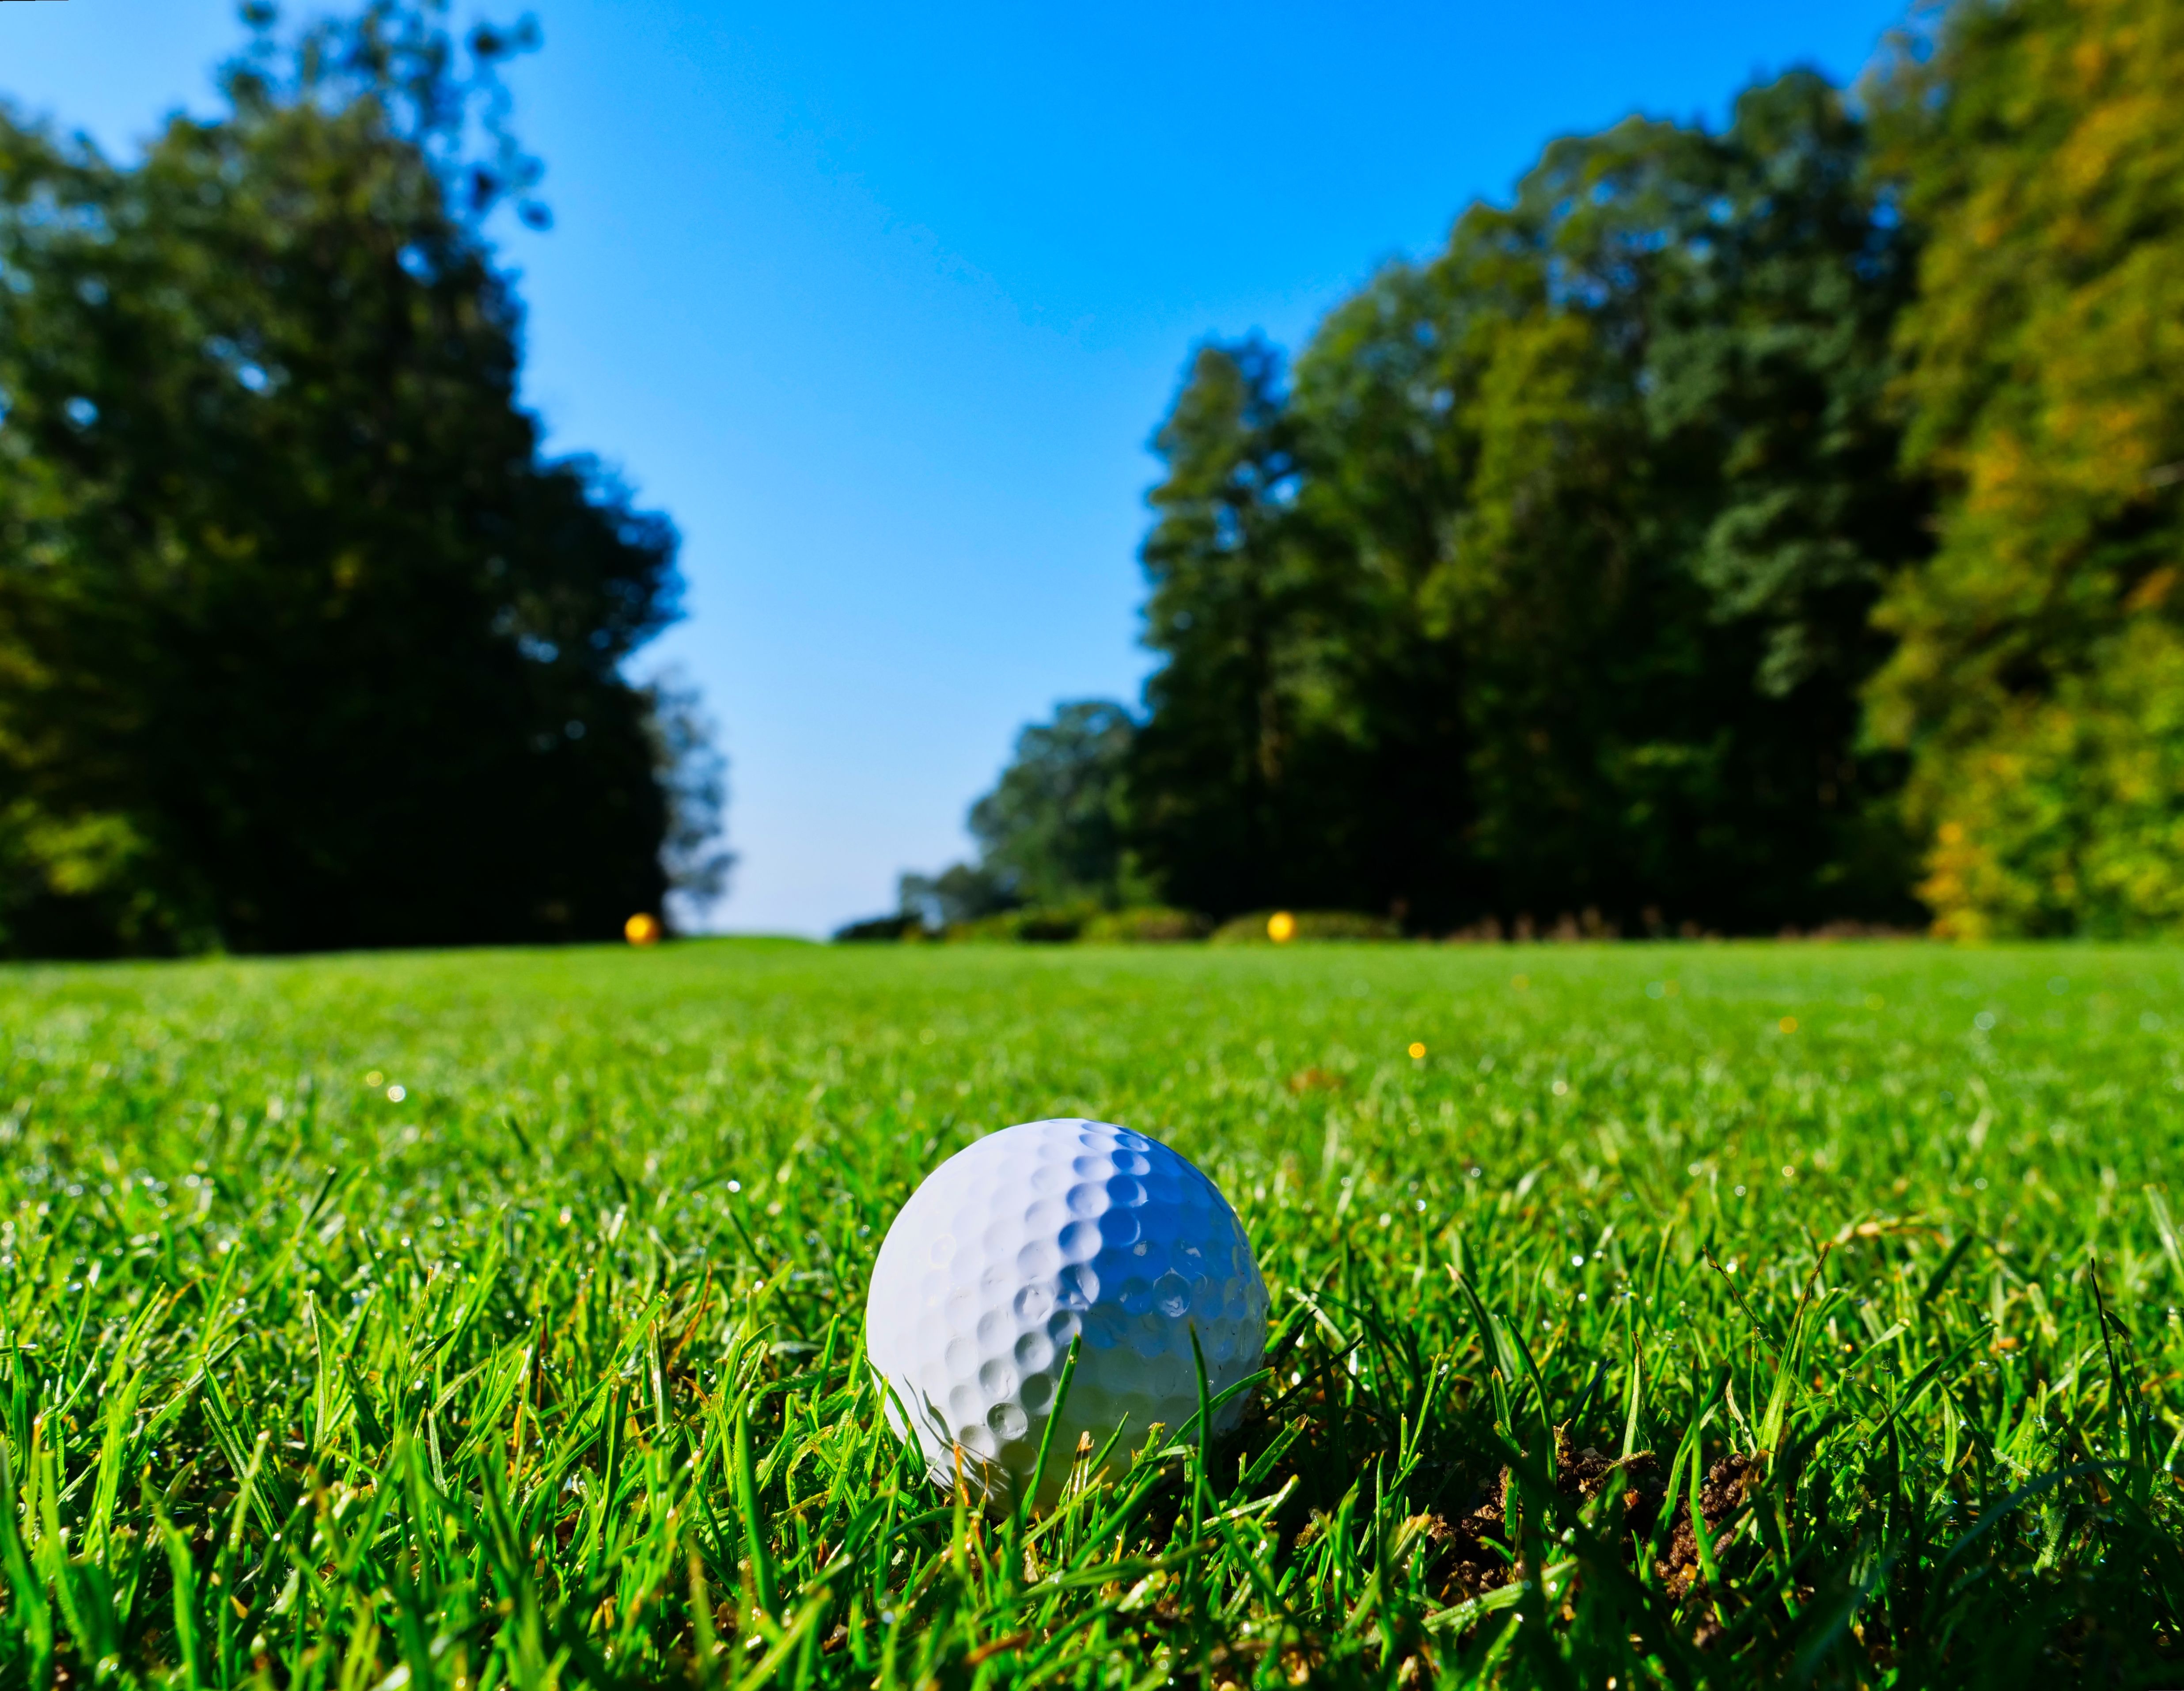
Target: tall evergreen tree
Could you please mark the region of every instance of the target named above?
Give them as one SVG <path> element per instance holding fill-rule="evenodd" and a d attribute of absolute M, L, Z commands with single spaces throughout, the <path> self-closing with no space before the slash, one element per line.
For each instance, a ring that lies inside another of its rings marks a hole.
<path fill-rule="evenodd" d="M 1138 742 L 1131 776 L 1137 838 L 1173 898 L 1209 910 L 1237 907 L 1276 897 L 1302 840 L 1283 802 L 1291 790 L 1298 728 L 1283 681 L 1312 575 L 1290 543 L 1289 508 L 1298 474 L 1279 353 L 1262 342 L 1200 349 L 1182 393 L 1154 442 L 1170 473 L 1152 497 L 1157 519 L 1142 554 L 1151 590 L 1145 609 L 1146 642 L 1170 657 L 1146 686 L 1150 719 Z"/>

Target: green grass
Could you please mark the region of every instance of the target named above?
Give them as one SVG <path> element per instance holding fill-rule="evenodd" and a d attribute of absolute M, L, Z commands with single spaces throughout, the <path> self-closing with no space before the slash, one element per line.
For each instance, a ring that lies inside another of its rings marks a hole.
<path fill-rule="evenodd" d="M 2178 1684 L 2184 1267 L 2164 1195 L 2184 1153 L 2184 954 L 2160 951 L 1675 946 L 1123 951 L 810 947 L 733 941 L 639 952 L 494 953 L 7 971 L 0 1109 L 0 1683 L 425 1687 L 705 1684 L 1624 1686 Z M 1154 1434 L 1127 1473 L 1037 1519 L 980 1520 L 933 1489 L 889 1435 L 859 1359 L 864 1275 L 894 1209 L 924 1171 L 972 1135 L 1022 1119 L 1081 1112 L 1155 1132 L 1212 1173 L 1245 1219 L 1275 1303 L 1265 1411 L 1207 1453 Z"/>

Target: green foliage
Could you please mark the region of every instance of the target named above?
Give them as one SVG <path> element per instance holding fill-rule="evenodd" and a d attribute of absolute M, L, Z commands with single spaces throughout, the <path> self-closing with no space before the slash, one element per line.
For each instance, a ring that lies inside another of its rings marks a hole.
<path fill-rule="evenodd" d="M 1017 908 L 1021 903 L 1009 879 L 976 865 L 956 863 L 934 876 L 910 873 L 899 878 L 899 903 L 901 914 L 932 933 L 972 923 Z"/>
<path fill-rule="evenodd" d="M 2184 555 L 2184 135 L 2176 120 L 2176 90 L 2184 78 L 2184 9 L 2173 0 L 2018 0 L 1953 9 L 1930 56 L 1903 59 L 1875 89 L 1910 213 L 1928 229 L 1917 301 L 1902 320 L 1912 455 L 1944 483 L 1938 551 L 1892 588 L 1882 617 L 1901 644 L 1875 690 L 1878 727 L 1914 755 L 1913 812 L 1935 843 L 1923 891 L 1942 931 L 1957 935 L 2173 932 L 2184 929 L 2184 780 L 2173 729 L 2184 703 L 2184 602 L 2174 591 Z"/>
<path fill-rule="evenodd" d="M 1245 945 L 1323 941 L 1388 940 L 1401 937 L 1401 926 L 1389 918 L 1354 912 L 1306 910 L 1287 912 L 1290 924 L 1285 939 L 1276 942 L 1268 926 L 1277 912 L 1263 911 L 1240 915 L 1220 925 L 1209 937 L 1217 945 Z"/>
<path fill-rule="evenodd" d="M 1088 901 L 1112 907 L 1127 901 L 1134 881 L 1124 850 L 1123 779 L 1136 726 L 1127 709 L 1108 700 L 1081 700 L 1059 705 L 1050 724 L 1032 724 L 1021 731 L 1012 760 L 992 790 L 972 805 L 968 829 L 981 847 L 981 867 L 1006 879 L 1014 892 L 1029 902 L 1051 907 Z"/>
<path fill-rule="evenodd" d="M 834 931 L 831 937 L 838 943 L 874 943 L 899 941 L 923 935 L 923 924 L 916 915 L 900 913 L 894 915 L 861 919 L 846 924 Z"/>
<path fill-rule="evenodd" d="M 1071 951 L 726 943 L 596 952 L 8 971 L 0 1191 L 0 1682 L 12 1686 L 1066 1685 L 1751 1687 L 2163 1685 L 2178 1681 L 2184 1277 L 2174 1186 L 2184 1103 L 2184 1007 L 2172 959 L 2139 952 L 1847 946 Z M 888 1430 L 861 1355 L 864 1281 L 890 1216 L 923 1173 L 977 1132 L 1069 1112 L 1154 1130 L 1207 1169 L 1238 1205 L 1276 1301 L 1262 1410 L 1211 1451 L 1139 1428 L 1128 1473 L 1035 1520 L 978 1521 L 935 1490 Z"/>
<path fill-rule="evenodd" d="M 495 64 L 525 38 L 481 29 L 458 51 L 428 6 L 383 3 L 280 47 L 269 35 L 228 70 L 220 117 L 173 120 L 130 166 L 0 113 L 0 943 L 17 952 L 292 948 L 606 935 L 661 901 L 663 839 L 705 830 L 706 783 L 683 785 L 679 823 L 659 764 L 677 756 L 679 734 L 620 666 L 675 614 L 674 534 L 589 460 L 543 460 L 536 422 L 517 405 L 521 308 L 479 226 L 537 173 L 499 131 Z"/>
<path fill-rule="evenodd" d="M 1145 684 L 1147 713 L 1129 772 L 1134 837 L 1165 896 L 1188 907 L 1223 912 L 1278 896 L 1282 878 L 1308 862 L 1325 830 L 1371 819 L 1356 811 L 1359 783 L 1323 786 L 1348 767 L 1302 768 L 1301 730 L 1293 720 L 1298 689 L 1282 684 L 1290 646 L 1309 624 L 1307 607 L 1319 583 L 1308 559 L 1290 543 L 1290 507 L 1299 472 L 1278 352 L 1257 342 L 1202 348 L 1155 443 L 1168 473 L 1150 497 L 1157 517 L 1141 554 L 1149 584 L 1144 640 L 1167 660 Z"/>
<path fill-rule="evenodd" d="M 1080 939 L 1090 921 L 1100 913 L 1097 906 L 1088 904 L 1051 906 L 1031 906 L 998 913 L 949 927 L 943 936 L 952 942 L 1067 943 Z"/>
<path fill-rule="evenodd" d="M 836 933 L 837 940 L 866 940 L 940 935 L 961 940 L 1061 942 L 1074 940 L 1097 915 L 1142 900 L 1145 888 L 1126 844 L 1126 778 L 1136 726 L 1126 708 L 1106 700 L 1080 700 L 1057 706 L 1052 723 L 1026 726 L 994 789 L 972 804 L 967 823 L 981 849 L 977 862 L 952 864 L 937 874 L 906 873 L 898 881 L 900 916 L 855 922 Z"/>
<path fill-rule="evenodd" d="M 1883 579 L 1921 548 L 1922 491 L 1892 474 L 1897 438 L 1884 411 L 1891 323 L 1908 290 L 1909 238 L 1865 172 L 1865 137 L 1835 90 L 1803 72 L 1746 93 L 1722 134 L 1641 121 L 1552 145 L 1507 209 L 1474 207 L 1432 262 L 1391 266 L 1323 324 L 1286 383 L 1278 354 L 1260 343 L 1202 348 L 1156 443 L 1168 466 L 1146 547 L 1148 641 L 1167 661 L 1150 683 L 1130 799 L 1147 864 L 1171 897 L 1222 913 L 1287 901 L 1380 910 L 1426 927 L 1593 906 L 1630 927 L 1685 920 L 1734 929 L 1904 912 L 1905 863 L 1886 806 L 1894 766 L 1857 751 L 1858 688 L 1884 653 L 1866 620 Z"/>
<path fill-rule="evenodd" d="M 1094 916 L 1085 925 L 1080 937 L 1091 943 L 1151 944 L 1175 943 L 1202 938 L 1209 933 L 1209 924 L 1196 913 L 1161 906 L 1137 906 L 1117 911 L 1102 912 Z"/>

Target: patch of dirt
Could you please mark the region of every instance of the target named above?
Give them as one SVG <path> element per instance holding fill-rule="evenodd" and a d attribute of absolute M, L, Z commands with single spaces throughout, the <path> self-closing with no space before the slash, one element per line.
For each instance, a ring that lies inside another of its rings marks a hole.
<path fill-rule="evenodd" d="M 1763 1473 L 1757 1459 L 1735 1452 L 1711 1466 L 1700 1489 L 1700 1514 L 1708 1528 L 1710 1540 L 1741 1504 L 1748 1491 L 1758 1487 Z M 1669 1593 L 1680 1599 L 1704 1581 L 1688 1501 L 1685 1500 L 1658 1570 Z"/>
<path fill-rule="evenodd" d="M 1666 1476 L 1660 1459 L 1650 1450 L 1613 1458 L 1593 1448 L 1575 1446 L 1566 1425 L 1556 1429 L 1556 1490 L 1561 1498 L 1574 1506 L 1591 1503 L 1604 1494 L 1618 1473 L 1623 1476 L 1620 1542 L 1632 1563 L 1654 1532 L 1664 1506 L 1671 1506 L 1673 1526 L 1658 1572 L 1671 1595 L 1681 1599 L 1702 1579 L 1688 1498 L 1674 1507 L 1666 1495 Z M 1507 1467 L 1471 1509 L 1459 1515 L 1435 1515 L 1427 1528 L 1429 1539 L 1443 1548 L 1438 1569 L 1443 1598 L 1459 1602 L 1506 1584 L 1518 1573 L 1513 1561 L 1522 1493 Z M 1715 1462 L 1701 1486 L 1700 1512 L 1710 1534 L 1716 1532 L 1760 1482 L 1760 1463 L 1738 1452 Z"/>

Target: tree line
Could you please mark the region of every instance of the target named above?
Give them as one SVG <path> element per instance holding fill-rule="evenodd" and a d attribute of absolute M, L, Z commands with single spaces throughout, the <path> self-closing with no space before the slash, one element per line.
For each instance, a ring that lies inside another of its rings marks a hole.
<path fill-rule="evenodd" d="M 1384 912 L 1413 931 L 1499 931 L 1561 919 L 1627 934 L 1922 924 L 1953 935 L 2163 933 L 2184 918 L 2184 4 L 2178 0 L 1963 0 L 1928 28 L 1897 36 L 1854 93 L 1803 70 L 1746 91 L 1724 128 L 1639 120 L 1550 145 L 1506 204 L 1472 206 L 1435 257 L 1390 265 L 1329 314 L 1293 360 L 1258 337 L 1200 346 L 1154 442 L 1166 473 L 1151 494 L 1143 639 L 1160 659 L 1139 707 L 1078 701 L 1023 734 L 1015 761 L 971 818 L 980 860 L 905 882 L 905 912 L 931 926 L 1021 905 L 1095 909 L 1162 901 L 1217 918 L 1278 906 Z"/>
<path fill-rule="evenodd" d="M 217 116 L 174 116 L 133 164 L 0 108 L 0 950 L 20 955 L 304 948 L 610 936 L 632 912 L 657 910 L 673 879 L 700 892 L 718 885 L 719 771 L 690 695 L 626 679 L 624 661 L 677 615 L 676 533 L 588 457 L 547 458 L 537 421 L 518 404 L 521 306 L 484 230 L 498 208 L 543 225 L 535 165 L 508 137 L 499 67 L 532 36 L 482 25 L 456 41 L 432 0 L 378 1 L 286 35 L 269 4 L 246 6 L 252 44 L 226 70 Z"/>

